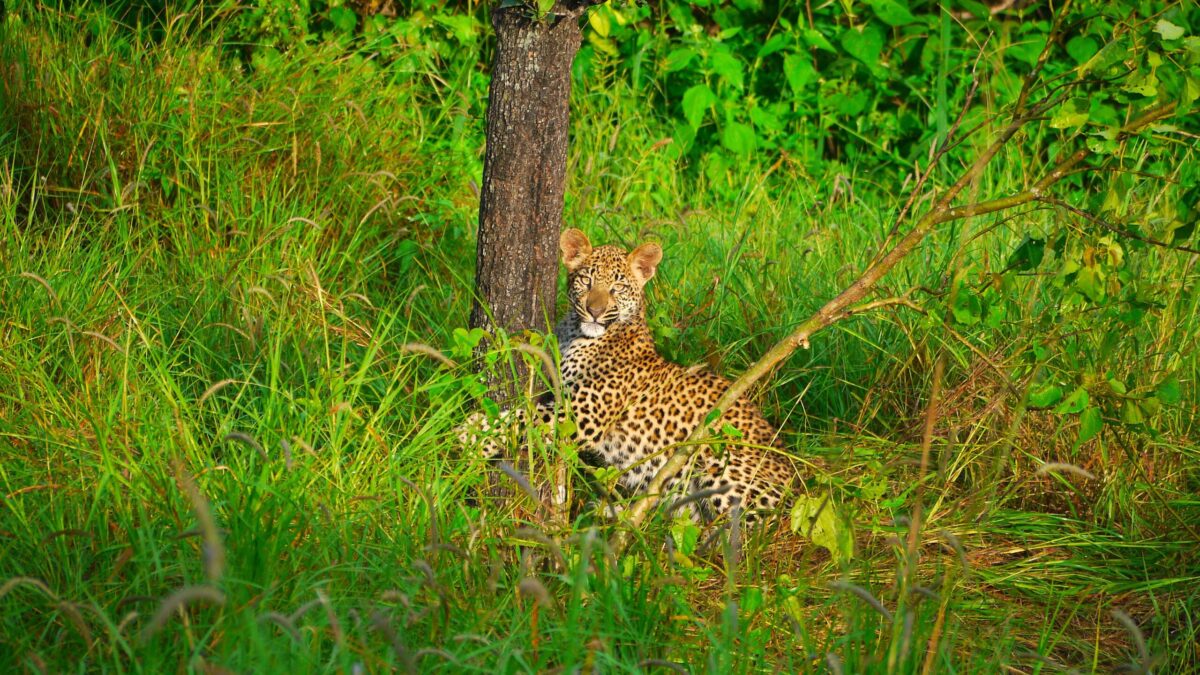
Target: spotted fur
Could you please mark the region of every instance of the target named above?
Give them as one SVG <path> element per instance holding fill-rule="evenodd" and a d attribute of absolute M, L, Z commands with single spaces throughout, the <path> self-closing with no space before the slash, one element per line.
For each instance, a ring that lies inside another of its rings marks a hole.
<path fill-rule="evenodd" d="M 555 329 L 562 355 L 562 382 L 576 426 L 575 439 L 582 453 L 621 470 L 620 484 L 634 493 L 645 489 L 677 444 L 686 441 L 730 383 L 714 373 L 668 362 L 658 354 L 645 320 L 644 286 L 653 277 L 663 252 L 657 244 L 644 244 L 629 254 L 617 246 L 593 247 L 582 232 L 572 228 L 561 235 L 560 246 L 569 275 L 568 288 L 571 310 Z M 694 453 L 691 465 L 668 485 L 668 489 L 711 495 L 699 500 L 703 514 L 714 518 L 739 507 L 749 518 L 779 505 L 795 476 L 791 464 L 779 451 L 783 449 L 776 430 L 749 400 L 739 399 L 720 420 L 742 434 L 737 442 L 702 447 Z M 475 416 L 472 431 L 461 434 L 464 441 L 480 444 L 486 456 L 502 455 L 512 434 L 477 433 L 525 425 L 526 416 L 521 408 L 502 413 L 497 426 Z M 545 424 L 557 420 L 551 406 L 539 405 L 537 414 Z"/>

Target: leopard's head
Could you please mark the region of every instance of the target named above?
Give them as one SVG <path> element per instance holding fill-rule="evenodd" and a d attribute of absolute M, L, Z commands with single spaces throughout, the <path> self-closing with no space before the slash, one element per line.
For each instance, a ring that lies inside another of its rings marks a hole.
<path fill-rule="evenodd" d="M 568 292 L 572 309 L 579 317 L 581 330 L 587 337 L 600 337 L 615 323 L 644 319 L 644 286 L 654 275 L 662 256 L 662 248 L 656 243 L 642 244 L 629 253 L 616 246 L 608 245 L 593 248 L 583 231 L 573 228 L 564 231 L 560 237 L 560 247 L 563 263 L 568 272 Z"/>

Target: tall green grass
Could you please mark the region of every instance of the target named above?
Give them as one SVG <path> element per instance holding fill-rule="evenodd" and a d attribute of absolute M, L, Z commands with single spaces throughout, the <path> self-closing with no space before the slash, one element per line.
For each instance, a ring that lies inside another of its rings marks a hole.
<path fill-rule="evenodd" d="M 1042 411 L 1024 415 L 1004 381 L 1036 335 L 1096 334 L 1095 324 L 1045 326 L 1054 291 L 1050 274 L 1027 277 L 1025 310 L 997 330 L 949 331 L 939 318 L 901 310 L 844 321 L 790 361 L 758 395 L 800 459 L 814 463 L 812 489 L 831 488 L 855 519 L 859 556 L 845 569 L 783 529 L 709 537 L 669 518 L 651 524 L 621 557 L 607 543 L 620 525 L 594 516 L 581 504 L 598 495 L 566 447 L 547 447 L 551 462 L 571 467 L 577 503 L 566 520 L 520 493 L 496 499 L 489 482 L 510 480 L 458 448 L 452 436 L 475 392 L 465 325 L 470 296 L 486 73 L 473 57 L 444 62 L 402 53 L 386 68 L 333 44 L 298 45 L 279 63 L 243 66 L 195 22 L 222 18 L 178 16 L 158 35 L 115 25 L 96 9 L 20 11 L 7 15 L 0 47 L 0 659 L 3 670 L 503 670 L 945 672 L 1092 670 L 1132 663 L 1183 673 L 1198 669 L 1197 454 L 1194 438 L 1195 260 L 1167 253 L 1141 262 L 1174 294 L 1131 340 L 1178 359 L 1187 397 L 1156 435 L 1113 433 L 1074 448 L 1075 428 Z M 710 177 L 671 152 L 667 126 L 615 74 L 576 86 L 566 220 L 599 240 L 630 245 L 650 235 L 663 241 L 667 256 L 651 289 L 651 322 L 664 354 L 734 374 L 855 277 L 896 217 L 898 189 L 869 166 L 833 166 L 821 177 L 767 157 Z M 888 295 L 921 285 L 933 310 L 956 268 L 985 279 L 1028 232 L 1051 226 L 1055 213 L 1035 210 L 1016 220 L 982 220 L 932 242 L 887 280 Z M 921 425 L 936 359 L 948 363 L 933 473 L 924 479 L 927 525 L 912 583 L 902 580 Z M 1034 170 L 1015 149 L 979 187 L 1000 194 Z M 1098 477 L 1034 473 L 1042 461 L 1074 462 Z M 1124 352 L 1113 367 L 1122 378 L 1146 366 L 1137 352 Z M 407 346 L 417 342 L 442 350 L 464 365 L 449 367 Z"/>

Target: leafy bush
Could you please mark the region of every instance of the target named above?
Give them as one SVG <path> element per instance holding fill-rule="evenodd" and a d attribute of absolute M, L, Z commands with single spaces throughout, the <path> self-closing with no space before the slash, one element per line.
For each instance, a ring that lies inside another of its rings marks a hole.
<path fill-rule="evenodd" d="M 491 39 L 486 4 L 258 2 L 154 8 L 147 3 L 8 4 L 0 47 L 0 663 L 49 670 L 262 669 L 264 662 L 295 670 L 646 668 L 684 662 L 695 669 L 874 672 L 1031 670 L 1057 665 L 1195 670 L 1197 625 L 1197 328 L 1195 102 L 1197 17 L 1194 5 L 1120 2 L 1071 6 L 1054 43 L 1048 9 L 904 2 L 771 3 L 610 5 L 594 8 L 576 68 L 567 220 L 613 242 L 660 238 L 668 254 L 650 290 L 655 338 L 670 357 L 737 374 L 839 291 L 917 219 L 1018 107 L 1022 77 L 1037 69 L 1036 92 L 1063 98 L 1025 128 L 962 193 L 962 204 L 1024 194 L 1059 160 L 1086 149 L 1086 162 L 1020 208 L 945 224 L 881 283 L 878 298 L 910 301 L 839 323 L 786 363 L 759 397 L 810 474 L 811 497 L 795 504 L 802 532 L 839 552 L 840 560 L 783 532 L 755 532 L 742 549 L 688 521 L 655 520 L 618 557 L 606 545 L 624 526 L 594 518 L 583 505 L 610 474 L 584 475 L 570 445 L 539 447 L 566 475 L 579 516 L 560 523 L 529 499 L 488 500 L 486 468 L 456 447 L 452 429 L 481 389 L 468 368 L 426 358 L 423 347 L 468 360 L 480 336 L 463 328 L 468 302 Z M 1126 138 L 1119 133 L 1138 113 L 1174 103 L 1171 115 Z M 902 540 L 920 503 L 928 519 L 914 558 Z M 854 515 L 853 542 L 825 508 L 827 495 Z M 940 405 L 928 402 L 937 362 L 945 364 Z M 919 429 L 931 409 L 937 425 L 926 448 Z"/>

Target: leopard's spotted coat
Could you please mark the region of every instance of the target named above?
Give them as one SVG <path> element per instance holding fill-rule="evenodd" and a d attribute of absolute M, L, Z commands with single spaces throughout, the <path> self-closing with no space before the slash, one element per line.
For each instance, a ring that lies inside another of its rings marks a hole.
<path fill-rule="evenodd" d="M 644 244 L 628 254 L 616 245 L 593 247 L 581 231 L 573 229 L 564 232 L 559 243 L 568 272 L 571 312 L 557 325 L 556 332 L 562 354 L 561 380 L 576 426 L 575 437 L 581 452 L 622 471 L 620 483 L 633 492 L 644 490 L 669 456 L 674 445 L 686 441 L 730 383 L 726 379 L 702 369 L 686 368 L 663 359 L 657 352 L 645 320 L 644 286 L 653 276 L 663 253 L 657 244 Z M 667 487 L 688 492 L 719 490 L 701 501 L 701 511 L 710 518 L 730 512 L 736 505 L 752 519 L 759 512 L 776 508 L 796 476 L 790 462 L 779 453 L 782 448 L 777 432 L 754 404 L 743 398 L 730 407 L 720 421 L 741 432 L 739 441 L 701 447 L 693 456 L 692 464 Z M 479 433 L 493 427 L 477 415 L 462 440 L 480 443 L 486 456 L 505 455 L 502 439 L 512 435 Z M 503 426 L 524 425 L 526 416 L 521 408 L 501 414 Z M 537 413 L 544 423 L 556 422 L 552 406 L 538 405 Z"/>

